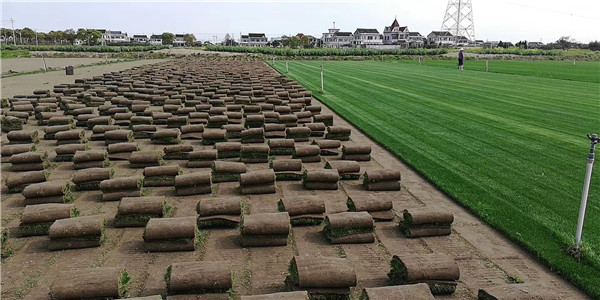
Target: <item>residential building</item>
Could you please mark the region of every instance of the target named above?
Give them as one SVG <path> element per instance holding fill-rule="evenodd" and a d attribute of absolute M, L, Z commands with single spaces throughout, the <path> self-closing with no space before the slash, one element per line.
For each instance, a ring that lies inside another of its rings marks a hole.
<path fill-rule="evenodd" d="M 470 42 L 471 41 L 464 36 L 455 36 L 455 42 L 457 46 L 464 46 L 469 44 Z"/>
<path fill-rule="evenodd" d="M 296 36 L 301 39 L 306 36 L 309 40 L 309 46 L 312 48 L 320 47 L 321 41 L 321 40 L 311 35 L 306 35 L 302 33 L 298 33 Z"/>
<path fill-rule="evenodd" d="M 383 34 L 383 44 L 388 45 L 400 45 L 404 47 L 408 47 L 409 31 L 408 26 L 400 26 L 396 18 L 395 18 L 393 22 L 390 26 L 385 26 Z"/>
<path fill-rule="evenodd" d="M 268 43 L 268 39 L 264 33 L 250 33 L 246 35 L 241 35 L 241 41 L 240 45 L 242 46 L 259 47 L 265 47 Z"/>
<path fill-rule="evenodd" d="M 408 46 L 411 48 L 423 48 L 427 40 L 426 37 L 422 36 L 419 32 L 409 32 L 408 37 Z"/>
<path fill-rule="evenodd" d="M 130 42 L 130 38 L 128 36 L 126 32 L 118 31 L 108 31 L 108 38 L 106 42 L 109 43 L 126 43 Z"/>
<path fill-rule="evenodd" d="M 427 37 L 427 42 L 428 40 L 429 44 L 441 46 L 452 46 L 456 45 L 455 38 L 450 32 L 446 31 L 432 31 Z"/>
<path fill-rule="evenodd" d="M 483 47 L 481 48 L 494 48 L 498 47 L 498 46 L 500 42 L 498 41 L 488 41 L 484 42 L 481 46 Z"/>
<path fill-rule="evenodd" d="M 149 41 L 147 35 L 133 35 L 132 41 L 135 43 L 148 43 Z"/>
<path fill-rule="evenodd" d="M 379 33 L 377 29 L 357 28 L 353 34 L 353 39 L 354 37 L 353 43 L 354 47 L 360 47 L 364 45 L 383 45 L 383 36 Z"/>
<path fill-rule="evenodd" d="M 162 35 L 156 35 L 152 34 L 149 40 L 149 44 L 152 45 L 162 45 Z"/>
<path fill-rule="evenodd" d="M 328 48 L 332 48 L 333 35 L 340 31 L 338 30 L 340 29 L 332 28 L 330 30 L 329 28 L 327 33 L 323 33 L 322 36 L 321 40 L 322 40 L 323 47 Z"/>
<path fill-rule="evenodd" d="M 541 42 L 528 42 L 527 45 L 528 48 L 531 49 L 537 49 L 541 48 L 544 44 Z"/>
<path fill-rule="evenodd" d="M 186 35 L 182 34 L 175 34 L 175 39 L 173 41 L 173 46 L 185 46 L 186 44 L 184 37 Z"/>

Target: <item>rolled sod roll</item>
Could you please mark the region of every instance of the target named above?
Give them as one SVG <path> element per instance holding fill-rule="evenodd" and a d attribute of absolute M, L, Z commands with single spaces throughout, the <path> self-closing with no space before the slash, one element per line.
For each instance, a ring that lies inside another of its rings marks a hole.
<path fill-rule="evenodd" d="M 94 161 L 103 161 L 108 157 L 108 153 L 104 150 L 92 150 L 88 151 L 76 151 L 73 158 L 73 162 L 76 163 Z"/>
<path fill-rule="evenodd" d="M 293 292 L 283 292 L 268 294 L 257 295 L 247 296 L 241 296 L 241 300 L 309 300 L 308 291 L 295 291 Z"/>
<path fill-rule="evenodd" d="M 298 123 L 301 124 L 311 123 L 312 121 L 312 113 L 309 111 L 304 111 L 300 112 L 296 112 L 295 114 L 298 118 Z"/>
<path fill-rule="evenodd" d="M 323 123 L 320 122 L 316 123 L 308 123 L 303 125 L 308 128 L 311 129 L 311 137 L 323 137 L 325 133 L 326 127 L 327 126 Z"/>
<path fill-rule="evenodd" d="M 263 113 L 263 114 L 265 118 L 265 123 L 279 123 L 279 119 L 280 115 L 278 112 L 271 112 L 267 111 Z M 284 123 L 283 125 L 285 125 Z"/>
<path fill-rule="evenodd" d="M 323 233 L 328 241 L 333 244 L 374 243 L 374 222 L 372 216 L 367 212 L 341 212 L 343 213 L 330 214 L 325 217 Z"/>
<path fill-rule="evenodd" d="M 424 282 L 428 284 L 433 295 L 441 295 L 452 294 L 456 289 L 457 282 L 460 277 L 458 265 L 453 259 L 445 255 L 439 254 L 422 254 L 420 255 L 401 255 L 403 256 L 394 255 L 391 262 L 391 269 L 388 275 L 391 284 L 395 285 L 399 285 Z"/>
<path fill-rule="evenodd" d="M 353 212 L 364 211 L 368 212 L 372 216 L 375 221 L 390 221 L 394 219 L 394 214 L 392 210 L 393 207 L 392 200 L 373 195 L 367 196 L 361 196 L 353 197 L 349 196 L 346 203 L 349 211 Z"/>
<path fill-rule="evenodd" d="M 17 154 L 28 152 L 31 152 L 36 150 L 36 148 L 35 144 L 19 144 L 13 145 L 7 144 L 9 145 L 2 145 L 1 150 L 1 154 L 2 162 L 9 162 L 11 156 Z"/>
<path fill-rule="evenodd" d="M 318 169 L 314 170 L 305 170 L 303 177 L 303 185 L 305 189 L 322 190 L 337 190 L 338 186 L 339 172 L 335 169 Z"/>
<path fill-rule="evenodd" d="M 5 177 L 5 183 L 8 188 L 8 193 L 17 193 L 22 192 L 25 187 L 32 184 L 44 182 L 47 180 L 48 172 L 44 170 L 36 171 L 21 172 L 13 174 L 9 176 Z"/>
<path fill-rule="evenodd" d="M 327 126 L 333 126 L 333 115 L 318 114 L 313 116 L 313 122 L 316 123 L 322 122 L 323 123 Z"/>
<path fill-rule="evenodd" d="M 176 176 L 174 186 L 175 186 L 176 194 L 179 196 L 194 195 L 204 194 L 208 194 L 212 192 L 211 179 L 211 172 L 196 172 L 194 173 L 184 174 Z"/>
<path fill-rule="evenodd" d="M 217 149 L 219 159 L 230 158 L 235 158 L 240 157 L 240 153 L 242 146 L 240 142 L 222 142 L 214 144 L 216 149 Z"/>
<path fill-rule="evenodd" d="M 261 126 L 260 128 L 252 128 L 245 130 L 241 132 L 241 142 L 244 143 L 264 143 L 264 130 Z"/>
<path fill-rule="evenodd" d="M 57 125 L 53 126 L 49 126 L 44 128 L 44 139 L 49 140 L 56 139 L 55 135 L 59 132 L 69 131 L 69 130 L 73 129 L 71 125 Z"/>
<path fill-rule="evenodd" d="M 191 168 L 206 168 L 211 166 L 217 158 L 218 154 L 217 150 L 203 150 L 199 151 L 189 152 L 189 160 L 186 165 L 186 167 Z"/>
<path fill-rule="evenodd" d="M 173 145 L 165 146 L 163 149 L 164 154 L 163 159 L 170 160 L 180 160 L 189 159 L 189 153 L 193 151 L 194 149 L 192 145 L 188 145 L 181 144 L 177 145 Z"/>
<path fill-rule="evenodd" d="M 347 127 L 339 126 L 328 126 L 327 129 L 327 133 L 325 137 L 327 139 L 335 140 L 348 141 L 351 134 L 351 128 Z"/>
<path fill-rule="evenodd" d="M 72 161 L 75 153 L 78 151 L 83 151 L 88 150 L 88 146 L 84 144 L 66 144 L 64 145 L 60 145 L 55 148 L 56 155 L 54 159 L 54 161 Z"/>
<path fill-rule="evenodd" d="M 319 146 L 315 145 L 304 145 L 302 146 L 296 145 L 294 149 L 293 158 L 297 158 L 301 159 L 304 163 L 316 162 L 320 162 L 320 150 Z"/>
<path fill-rule="evenodd" d="M 46 152 L 25 152 L 23 153 L 15 154 L 10 157 L 9 162 L 12 164 L 19 164 L 38 163 L 42 163 L 46 161 L 48 156 Z"/>
<path fill-rule="evenodd" d="M 118 208 L 117 213 L 115 216 L 115 227 L 141 227 L 146 226 L 147 222 L 152 218 L 161 218 L 165 215 L 167 208 L 165 197 L 123 197 L 120 202 Z"/>
<path fill-rule="evenodd" d="M 227 116 L 225 115 L 209 115 L 208 119 L 207 128 L 220 128 L 224 125 L 228 124 L 229 121 Z"/>
<path fill-rule="evenodd" d="M 202 139 L 202 135 L 204 130 L 204 125 L 202 124 L 195 124 L 191 125 L 185 125 L 181 127 L 181 138 L 184 139 L 195 139 L 199 140 Z"/>
<path fill-rule="evenodd" d="M 175 177 L 181 174 L 181 170 L 178 165 L 172 165 L 170 166 L 164 166 L 146 167 L 143 173 L 145 177 L 144 180 L 144 186 L 152 187 L 167 186 L 173 186 L 175 182 Z"/>
<path fill-rule="evenodd" d="M 275 174 L 271 168 L 266 170 L 262 170 L 245 173 L 240 175 L 240 190 L 242 194 L 267 194 L 276 193 L 275 180 Z"/>
<path fill-rule="evenodd" d="M 220 142 L 226 142 L 227 140 L 227 131 L 223 129 L 205 129 L 202 136 L 202 143 L 205 145 L 213 145 Z"/>
<path fill-rule="evenodd" d="M 186 116 L 174 116 L 167 119 L 167 127 L 170 128 L 179 128 L 183 126 L 188 125 L 188 117 Z"/>
<path fill-rule="evenodd" d="M 341 142 L 338 140 L 313 140 L 312 144 L 315 145 L 319 146 L 321 155 L 336 155 L 336 157 L 339 153 L 339 149 L 341 146 Z"/>
<path fill-rule="evenodd" d="M 403 212 L 403 217 L 400 221 L 399 226 L 400 231 L 404 233 L 405 236 L 410 237 L 442 236 L 451 234 L 451 224 L 453 223 L 454 217 L 451 212 L 435 208 L 416 208 L 411 210 L 405 209 Z"/>
<path fill-rule="evenodd" d="M 269 152 L 270 154 L 270 149 L 268 145 L 245 145 L 241 147 L 240 156 L 242 162 L 247 163 L 264 163 L 268 162 Z"/>
<path fill-rule="evenodd" d="M 209 293 L 213 294 L 226 293 L 232 288 L 232 273 L 230 264 L 225 261 L 198 261 L 194 262 L 189 262 L 175 263 L 168 267 L 166 277 L 167 291 L 168 295 L 189 294 L 204 294 Z"/>
<path fill-rule="evenodd" d="M 72 180 L 75 185 L 76 190 L 81 191 L 92 190 L 96 190 L 100 189 L 100 182 L 106 180 L 111 179 L 114 174 L 114 170 L 106 168 L 90 168 L 86 169 L 79 170 L 75 172 Z"/>
<path fill-rule="evenodd" d="M 180 130 L 178 129 L 160 129 L 153 133 L 151 140 L 154 144 L 179 144 L 181 141 L 180 134 Z"/>
<path fill-rule="evenodd" d="M 75 212 L 73 204 L 61 204 L 49 203 L 47 204 L 27 205 L 23 211 L 18 229 L 19 236 L 28 236 L 47 235 L 50 227 L 55 220 L 73 217 Z"/>
<path fill-rule="evenodd" d="M 366 146 L 361 145 L 357 146 L 348 146 L 344 145 L 343 147 L 342 145 L 342 159 L 345 160 L 366 161 L 370 161 L 371 146 L 366 145 Z"/>
<path fill-rule="evenodd" d="M 22 194 L 25 197 L 24 202 L 25 205 L 41 204 L 46 203 L 69 203 L 73 201 L 73 196 L 71 192 L 72 181 L 57 180 L 55 181 L 49 181 L 31 184 L 24 188 Z"/>
<path fill-rule="evenodd" d="M 153 120 L 152 117 L 148 116 L 134 116 L 130 118 L 130 122 L 132 126 L 137 125 L 151 125 L 153 124 Z"/>
<path fill-rule="evenodd" d="M 291 127 L 286 129 L 286 138 L 290 139 L 294 139 L 297 142 L 304 142 L 308 141 L 311 133 L 310 128 L 306 127 Z"/>
<path fill-rule="evenodd" d="M 163 300 L 162 295 L 152 295 L 154 296 L 149 296 L 139 297 L 127 298 L 130 300 Z"/>
<path fill-rule="evenodd" d="M 73 116 L 55 116 L 48 119 L 48 126 L 62 125 L 66 125 L 74 123 L 75 121 Z"/>
<path fill-rule="evenodd" d="M 16 115 L 12 115 L 15 114 L 19 114 L 20 116 L 20 113 L 15 112 L 11 112 L 10 111 L 11 115 L 3 116 L 1 118 L 0 125 L 0 129 L 4 132 L 9 132 L 23 129 L 23 125 L 27 120 L 30 116 L 26 113 L 24 113 L 23 118 L 20 118 Z"/>
<path fill-rule="evenodd" d="M 71 130 L 58 132 L 55 135 L 55 139 L 57 140 L 56 144 L 58 145 L 69 144 L 75 144 L 86 143 L 87 139 L 85 135 L 85 131 L 81 129 L 75 129 Z"/>
<path fill-rule="evenodd" d="M 44 170 L 48 164 L 44 162 L 39 162 L 37 163 L 17 163 L 11 164 L 10 169 L 10 171 L 14 172 L 35 171 Z"/>
<path fill-rule="evenodd" d="M 134 125 L 130 128 L 132 128 L 133 134 L 135 139 L 150 139 L 156 131 L 157 129 L 156 125 Z"/>
<path fill-rule="evenodd" d="M 290 230 L 290 219 L 287 212 L 281 212 L 277 213 L 268 213 L 249 215 L 244 216 L 241 229 L 241 242 L 243 247 L 277 246 L 283 246 L 287 245 L 287 241 Z"/>
<path fill-rule="evenodd" d="M 139 150 L 138 145 L 132 142 L 118 142 L 120 143 L 115 143 L 107 145 L 108 155 L 109 160 L 129 160 L 131 153 Z"/>
<path fill-rule="evenodd" d="M 213 161 L 215 162 L 211 165 L 212 173 L 211 177 L 213 182 L 227 182 L 238 181 L 240 178 L 240 174 L 245 173 L 247 169 L 244 163 L 237 162 L 217 161 Z"/>
<path fill-rule="evenodd" d="M 273 155 L 291 155 L 294 153 L 295 145 L 295 141 L 292 139 L 269 139 L 268 144 L 270 148 L 270 154 Z"/>
<path fill-rule="evenodd" d="M 325 166 L 325 169 L 334 169 L 338 170 L 341 180 L 355 180 L 360 178 L 360 165 L 358 162 L 349 160 L 336 160 L 332 161 L 328 161 Z"/>
<path fill-rule="evenodd" d="M 133 142 L 134 140 L 133 131 L 129 130 L 121 129 L 117 130 L 114 130 L 105 132 L 105 145 L 115 144 L 116 143 L 129 142 Z"/>
<path fill-rule="evenodd" d="M 182 217 L 178 218 L 152 218 L 147 222 L 143 236 L 146 248 L 149 252 L 161 252 L 184 251 L 194 251 L 197 241 L 197 233 L 195 217 Z"/>
<path fill-rule="evenodd" d="M 38 136 L 39 132 L 36 130 L 15 130 L 17 131 L 12 131 L 7 133 L 7 140 L 8 138 L 10 144 L 30 144 L 34 143 L 34 144 L 39 142 L 39 138 Z"/>
<path fill-rule="evenodd" d="M 399 286 L 394 286 L 371 288 L 364 288 L 360 299 L 371 300 L 433 300 L 435 299 L 430 290 L 427 284 L 423 283 L 416 284 L 412 284 Z"/>
<path fill-rule="evenodd" d="M 236 197 L 232 197 L 230 198 L 215 198 L 203 199 L 199 201 L 196 207 L 196 210 L 198 214 L 197 224 L 198 228 L 208 228 L 231 227 L 235 227 L 239 224 L 241 217 L 241 206 L 240 199 Z"/>
<path fill-rule="evenodd" d="M 399 171 L 395 170 L 383 169 L 377 170 L 369 170 L 364 173 L 363 185 L 366 190 L 375 191 L 397 191 L 401 190 L 401 186 L 400 181 L 401 175 Z"/>
<path fill-rule="evenodd" d="M 87 268 L 68 271 L 62 271 L 57 274 L 50 289 L 50 295 L 52 299 L 80 299 L 84 294 L 86 298 L 92 299 L 107 298 L 115 299 L 127 297 L 127 287 L 131 278 L 125 270 L 117 267 L 113 268 L 101 267 L 103 268 Z"/>
<path fill-rule="evenodd" d="M 281 114 L 279 118 L 279 123 L 284 124 L 289 128 L 296 127 L 298 119 L 296 115 L 290 114 Z"/>
<path fill-rule="evenodd" d="M 99 125 L 111 125 L 114 123 L 114 119 L 113 119 L 109 116 L 100 116 L 102 117 L 98 117 L 90 119 L 87 122 L 87 128 L 89 129 L 93 129 L 94 126 Z"/>
<path fill-rule="evenodd" d="M 226 135 L 228 139 L 234 139 L 241 138 L 241 132 L 246 129 L 243 125 L 239 124 L 226 124 L 228 125 L 223 125 L 222 128 L 226 130 Z"/>
<path fill-rule="evenodd" d="M 508 300 L 512 299 L 525 300 L 559 300 L 563 298 L 539 284 L 510 284 L 506 285 L 502 285 L 481 289 L 479 289 L 477 299 L 480 300 Z"/>
<path fill-rule="evenodd" d="M 278 205 L 278 210 L 282 212 L 285 211 L 290 215 L 291 224 L 294 226 L 313 225 L 320 225 L 324 218 L 325 208 L 325 204 L 322 198 L 314 196 L 313 197 L 307 196 L 309 197 L 285 197 L 279 200 Z"/>
<path fill-rule="evenodd" d="M 158 166 L 162 164 L 163 153 L 158 151 L 136 151 L 132 152 L 129 158 L 130 167 L 135 168 L 143 168 L 151 166 Z"/>
<path fill-rule="evenodd" d="M 76 249 L 79 248 L 96 247 L 100 246 L 103 240 L 105 220 L 102 216 L 86 216 L 84 217 L 69 218 L 56 220 L 50 227 L 48 232 L 50 240 L 50 242 L 48 246 L 49 250 Z"/>
<path fill-rule="evenodd" d="M 302 161 L 299 159 L 283 159 L 279 160 L 274 160 L 270 162 L 270 166 L 273 170 L 275 172 L 276 180 L 281 181 L 290 181 L 301 180 L 303 175 L 302 168 Z"/>
<path fill-rule="evenodd" d="M 250 128 L 258 128 L 263 126 L 265 122 L 265 118 L 264 115 L 261 115 L 258 114 L 254 115 L 248 115 L 246 118 L 245 123 L 245 127 Z"/>
<path fill-rule="evenodd" d="M 288 290 L 306 290 L 311 298 L 320 299 L 349 299 L 350 293 L 350 288 L 356 286 L 357 282 L 356 272 L 348 260 L 344 258 L 316 256 L 295 256 L 291 261 L 288 269 L 289 274 L 284 281 Z"/>
<path fill-rule="evenodd" d="M 100 183 L 100 188 L 102 191 L 102 201 L 118 201 L 125 197 L 137 197 L 141 196 L 141 189 L 143 186 L 143 178 L 132 176 L 134 177 L 123 177 L 105 180 Z"/>

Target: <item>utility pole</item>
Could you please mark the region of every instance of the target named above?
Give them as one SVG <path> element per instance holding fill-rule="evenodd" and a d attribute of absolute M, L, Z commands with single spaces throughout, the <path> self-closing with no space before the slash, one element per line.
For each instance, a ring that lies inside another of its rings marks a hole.
<path fill-rule="evenodd" d="M 218 36 L 214 35 L 213 34 L 215 46 L 217 43 L 217 37 Z"/>
<path fill-rule="evenodd" d="M 11 23 L 13 34 L 13 43 L 16 47 L 16 37 L 14 27 L 14 19 L 10 18 L 12 19 L 9 20 Z"/>
<path fill-rule="evenodd" d="M 34 29 L 35 32 L 36 46 L 39 45 L 38 42 L 38 34 L 36 29 Z"/>

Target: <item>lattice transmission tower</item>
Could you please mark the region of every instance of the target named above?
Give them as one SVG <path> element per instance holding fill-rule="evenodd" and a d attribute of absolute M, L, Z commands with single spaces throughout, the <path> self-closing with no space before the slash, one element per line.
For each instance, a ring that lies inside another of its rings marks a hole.
<path fill-rule="evenodd" d="M 442 31 L 448 31 L 456 36 L 463 36 L 472 41 L 475 40 L 475 31 L 473 17 L 472 0 L 449 0 L 441 28 Z"/>

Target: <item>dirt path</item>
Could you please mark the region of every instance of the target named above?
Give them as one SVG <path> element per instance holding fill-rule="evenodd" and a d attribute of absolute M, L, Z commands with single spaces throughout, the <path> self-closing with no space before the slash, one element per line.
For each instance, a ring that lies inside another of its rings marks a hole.
<path fill-rule="evenodd" d="M 34 57 L 30 58 L 17 58 L 1 59 L 1 71 L 3 75 L 7 73 L 11 70 L 14 72 L 26 72 L 43 70 L 43 61 L 41 57 Z M 70 65 L 76 67 L 83 65 L 99 64 L 108 61 L 116 61 L 119 59 L 108 58 L 110 59 L 98 58 L 45 58 L 46 66 L 49 68 L 58 68 L 65 69 L 63 68 Z"/>

